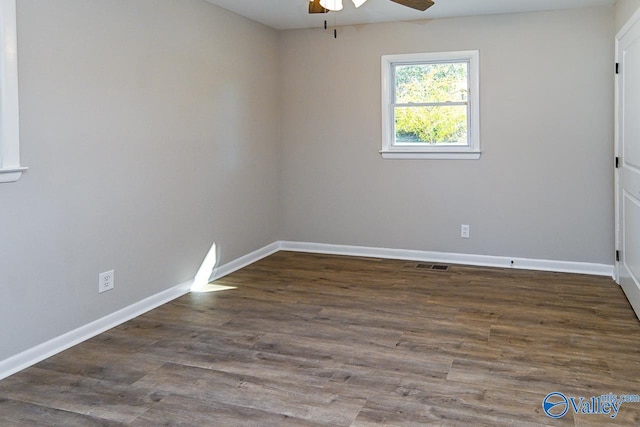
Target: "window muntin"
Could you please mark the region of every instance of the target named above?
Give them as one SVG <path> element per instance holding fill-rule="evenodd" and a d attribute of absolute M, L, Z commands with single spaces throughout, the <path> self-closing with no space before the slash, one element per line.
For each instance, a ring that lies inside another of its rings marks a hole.
<path fill-rule="evenodd" d="M 400 55 L 387 55 L 382 57 L 383 91 L 383 136 L 382 155 L 386 158 L 479 158 L 479 115 L 478 98 L 479 92 L 478 63 L 479 51 L 453 52 Z"/>

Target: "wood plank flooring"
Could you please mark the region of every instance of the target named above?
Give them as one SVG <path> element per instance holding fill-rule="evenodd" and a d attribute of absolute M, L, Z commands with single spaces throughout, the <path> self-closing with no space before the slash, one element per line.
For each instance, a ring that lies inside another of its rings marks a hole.
<path fill-rule="evenodd" d="M 640 394 L 640 325 L 620 288 L 611 279 L 578 275 L 455 266 L 444 272 L 421 269 L 412 262 L 280 252 L 216 282 L 236 288 L 219 292 L 189 294 L 79 345 L 0 382 L 0 426 L 503 426 L 557 426 L 640 425 L 640 403 L 624 403 L 615 419 L 602 415 L 574 415 L 572 409 L 561 419 L 551 419 L 542 411 L 542 399 L 554 390 L 576 398 L 609 394 Z"/>

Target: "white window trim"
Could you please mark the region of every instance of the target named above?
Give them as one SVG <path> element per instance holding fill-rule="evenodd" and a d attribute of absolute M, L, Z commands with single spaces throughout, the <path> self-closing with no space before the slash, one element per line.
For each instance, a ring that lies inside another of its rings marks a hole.
<path fill-rule="evenodd" d="M 474 50 L 465 51 L 387 55 L 382 56 L 382 149 L 380 153 L 384 159 L 479 159 L 481 154 L 480 147 L 480 119 L 479 96 L 480 92 L 479 75 L 479 50 Z M 438 146 L 394 145 L 394 129 L 392 108 L 394 87 L 393 65 L 399 63 L 427 62 L 430 61 L 469 61 L 469 92 L 468 96 L 469 108 L 469 146 Z"/>
<path fill-rule="evenodd" d="M 18 86 L 17 51 L 16 0 L 0 0 L 0 183 L 17 181 L 21 176 L 23 171 L 27 168 L 20 165 L 19 130 L 19 109 Z"/>

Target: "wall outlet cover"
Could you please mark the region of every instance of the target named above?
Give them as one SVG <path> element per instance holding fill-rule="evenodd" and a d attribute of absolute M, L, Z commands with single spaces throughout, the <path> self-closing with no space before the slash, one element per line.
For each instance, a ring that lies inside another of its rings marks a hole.
<path fill-rule="evenodd" d="M 105 292 L 114 288 L 114 269 L 109 271 L 105 272 L 99 274 L 99 279 L 98 292 L 101 293 Z"/>

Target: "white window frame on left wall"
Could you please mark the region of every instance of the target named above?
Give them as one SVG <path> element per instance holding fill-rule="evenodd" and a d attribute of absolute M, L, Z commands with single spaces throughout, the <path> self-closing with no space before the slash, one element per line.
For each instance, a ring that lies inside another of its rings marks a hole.
<path fill-rule="evenodd" d="M 0 0 L 0 183 L 17 181 L 27 168 L 22 166 L 20 162 L 19 113 L 18 81 L 17 48 L 16 0 Z"/>

